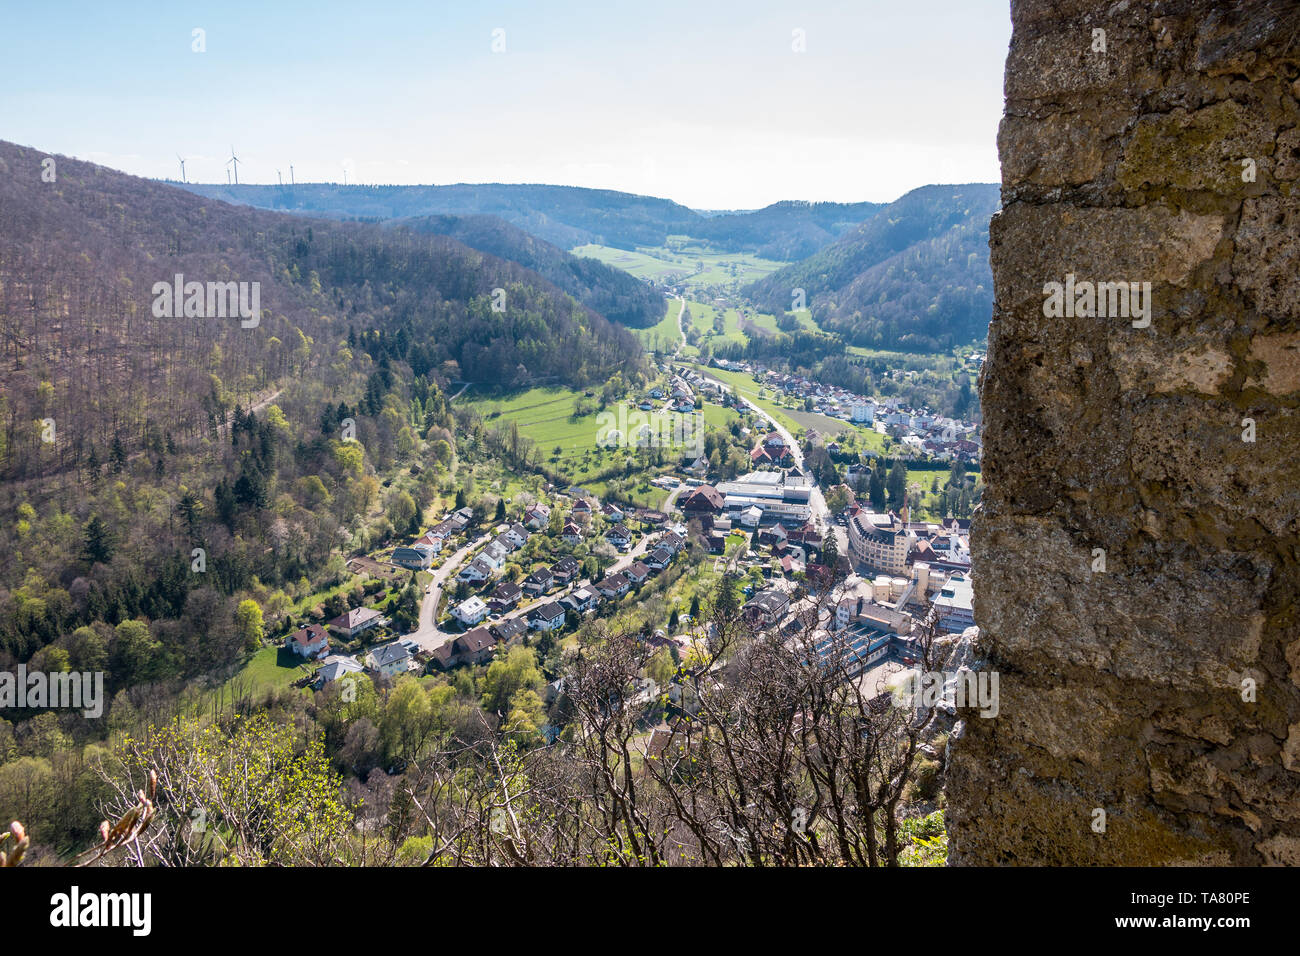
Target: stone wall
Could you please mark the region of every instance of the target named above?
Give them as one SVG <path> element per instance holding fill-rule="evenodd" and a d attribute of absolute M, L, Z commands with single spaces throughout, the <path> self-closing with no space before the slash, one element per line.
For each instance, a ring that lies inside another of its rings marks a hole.
<path fill-rule="evenodd" d="M 968 716 L 949 771 L 950 862 L 961 864 L 1300 864 L 1300 197 L 1300 7 L 1295 1 L 1160 3 L 1018 0 L 1005 78 L 1006 110 L 999 134 L 1004 203 L 990 230 L 996 300 L 983 379 L 985 495 L 973 532 L 976 619 L 987 664 L 1000 673 L 1000 716 Z M 1090 311 L 1085 298 L 1071 316 L 1048 301 L 1045 284 L 1150 282 L 1150 325 L 1121 312 L 1119 296 Z"/>

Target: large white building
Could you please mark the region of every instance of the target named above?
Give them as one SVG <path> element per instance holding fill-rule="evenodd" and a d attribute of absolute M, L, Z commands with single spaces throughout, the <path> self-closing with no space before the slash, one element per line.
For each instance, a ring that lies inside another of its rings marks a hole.
<path fill-rule="evenodd" d="M 813 483 L 807 476 L 786 474 L 779 471 L 756 471 L 738 477 L 733 481 L 718 483 L 717 490 L 723 495 L 728 516 L 734 520 L 742 520 L 742 516 L 753 508 L 760 510 L 763 523 L 778 522 L 801 525 L 810 519 L 812 513 L 810 500 Z"/>
<path fill-rule="evenodd" d="M 948 632 L 957 633 L 974 626 L 973 605 L 973 585 L 969 577 L 960 573 L 955 573 L 950 576 L 932 603 L 936 610 L 938 623 Z"/>
<path fill-rule="evenodd" d="M 871 569 L 896 574 L 907 574 L 907 557 L 916 536 L 907 530 L 904 522 L 895 514 L 880 514 L 864 510 L 854 515 L 848 522 L 849 551 L 855 562 L 866 565 Z"/>

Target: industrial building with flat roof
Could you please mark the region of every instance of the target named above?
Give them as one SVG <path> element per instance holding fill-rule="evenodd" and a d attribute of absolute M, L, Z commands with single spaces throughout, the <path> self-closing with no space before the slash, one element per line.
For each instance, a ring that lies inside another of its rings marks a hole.
<path fill-rule="evenodd" d="M 761 512 L 761 520 L 765 523 L 779 522 L 787 524 L 802 524 L 810 519 L 812 513 L 810 501 L 813 484 L 812 480 L 806 476 L 775 471 L 756 471 L 717 485 L 717 491 L 724 497 L 726 510 L 735 519 L 755 507 Z"/>

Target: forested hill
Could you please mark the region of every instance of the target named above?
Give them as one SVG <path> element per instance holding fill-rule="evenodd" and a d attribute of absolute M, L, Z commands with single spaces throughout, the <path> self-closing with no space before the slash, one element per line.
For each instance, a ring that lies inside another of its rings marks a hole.
<path fill-rule="evenodd" d="M 465 380 L 503 384 L 553 382 L 582 387 L 617 379 L 634 385 L 645 370 L 644 354 L 633 336 L 523 267 L 442 237 L 368 224 L 315 220 L 227 204 L 81 162 L 0 142 L 0 527 L 0 671 L 26 660 L 34 669 L 106 671 L 109 694 L 226 672 L 261 645 L 263 616 L 272 632 L 291 621 L 302 601 L 343 581 L 345 557 L 415 534 L 427 508 L 450 488 L 448 476 L 461 449 L 449 396 Z M 246 316 L 213 311 L 213 290 L 225 282 L 248 289 Z M 160 308 L 177 277 L 203 286 L 184 292 L 179 313 Z M 418 604 L 413 589 L 402 597 L 408 612 Z M 518 441 L 517 456 L 527 466 L 528 443 Z"/>
<path fill-rule="evenodd" d="M 984 339 L 992 309 L 992 288 L 988 254 L 988 222 L 999 205 L 999 188 L 996 184 L 930 185 L 911 191 L 811 257 L 777 271 L 744 290 L 762 309 L 789 310 L 794 289 L 803 289 L 821 328 L 842 334 L 848 342 L 864 346 L 929 351 Z"/>
<path fill-rule="evenodd" d="M 440 215 L 396 220 L 392 224 L 420 232 L 448 236 L 476 249 L 517 263 L 536 272 L 559 288 L 612 321 L 638 328 L 653 326 L 663 317 L 666 306 L 664 295 L 628 273 L 591 258 L 575 256 L 495 216 L 483 215 L 460 216 Z"/>
<path fill-rule="evenodd" d="M 690 209 L 668 200 L 614 191 L 563 186 L 515 184 L 479 184 L 384 186 L 317 184 L 285 186 L 184 184 L 182 188 L 204 196 L 265 208 L 342 219 L 399 219 L 430 215 L 494 215 L 565 250 L 582 244 L 595 243 L 625 248 L 662 245 L 676 224 L 701 218 Z"/>
<path fill-rule="evenodd" d="M 565 250 L 591 243 L 627 249 L 662 246 L 670 235 L 684 235 L 709 242 L 726 251 L 749 251 L 770 259 L 791 260 L 809 256 L 871 215 L 880 204 L 783 201 L 760 209 L 707 216 L 669 200 L 616 191 L 564 186 L 497 184 L 386 186 L 307 184 L 294 186 L 175 184 L 203 196 L 265 208 L 333 218 L 385 220 L 437 215 L 465 216 L 491 215 Z"/>
<path fill-rule="evenodd" d="M 853 203 L 782 201 L 757 210 L 719 215 L 708 218 L 690 228 L 690 235 L 710 242 L 729 251 L 753 251 L 760 257 L 781 261 L 798 260 L 812 255 L 874 214 L 884 204 L 867 202 Z"/>
<path fill-rule="evenodd" d="M 58 156 L 52 182 L 42 181 L 42 153 L 3 142 L 0 146 L 0 355 L 0 476 L 15 477 L 80 466 L 93 451 L 101 462 L 115 440 L 132 454 L 164 430 L 176 438 L 203 433 L 214 415 L 214 396 L 243 401 L 304 375 L 324 375 L 344 355 L 349 335 L 375 330 L 387 358 L 418 380 L 446 367 L 456 379 L 501 382 L 558 381 L 578 385 L 607 380 L 615 369 L 637 368 L 643 357 L 632 334 L 579 304 L 529 269 L 470 249 L 449 238 L 362 224 L 311 220 L 207 200 L 182 190 Z M 261 317 L 252 329 L 236 318 L 162 318 L 154 316 L 154 283 L 172 282 L 178 273 L 188 282 L 260 282 Z M 50 417 L 56 424 L 55 441 L 45 443 L 32 423 Z M 493 289 L 505 289 L 504 312 L 492 311 Z"/>

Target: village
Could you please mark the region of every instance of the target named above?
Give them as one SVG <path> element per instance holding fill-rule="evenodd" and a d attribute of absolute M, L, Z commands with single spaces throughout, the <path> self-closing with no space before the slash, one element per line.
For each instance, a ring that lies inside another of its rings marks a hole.
<path fill-rule="evenodd" d="M 910 520 L 908 508 L 878 512 L 858 495 L 868 457 L 849 465 L 844 483 L 830 489 L 835 511 L 806 467 L 804 450 L 771 416 L 694 371 L 685 370 L 650 391 L 643 405 L 694 408 L 697 393 L 722 402 L 745 403 L 769 432 L 755 431 L 748 472 L 712 482 L 708 457 L 684 454 L 677 474 L 660 475 L 653 484 L 670 491 L 663 511 L 602 500 L 585 487 L 548 488 L 544 499 L 516 505 L 503 501 L 492 519 L 467 506 L 452 510 L 420 535 L 384 554 L 352 559 L 350 570 L 384 578 L 399 590 L 403 577 L 420 583 L 418 626 L 401 634 L 389 617 L 372 607 L 354 607 L 327 621 L 297 627 L 285 640 L 286 650 L 318 667 L 307 682 L 317 689 L 362 671 L 380 681 L 484 665 L 512 646 L 553 642 L 591 618 L 637 600 L 638 591 L 685 555 L 741 582 L 743 618 L 753 626 L 804 635 L 818 658 L 834 656 L 849 676 L 875 681 L 914 662 L 913 632 L 918 621 L 931 616 L 942 633 L 959 633 L 973 625 L 969 519 Z M 809 393 L 817 407 L 896 429 L 955 428 L 951 422 L 815 386 Z M 687 656 L 696 620 L 685 614 L 668 628 L 648 628 L 645 639 L 669 648 L 677 662 Z M 926 438 L 925 454 L 962 453 L 961 439 L 946 441 Z M 801 395 L 808 382 L 771 375 L 771 384 Z M 806 447 L 820 440 L 804 431 Z"/>

